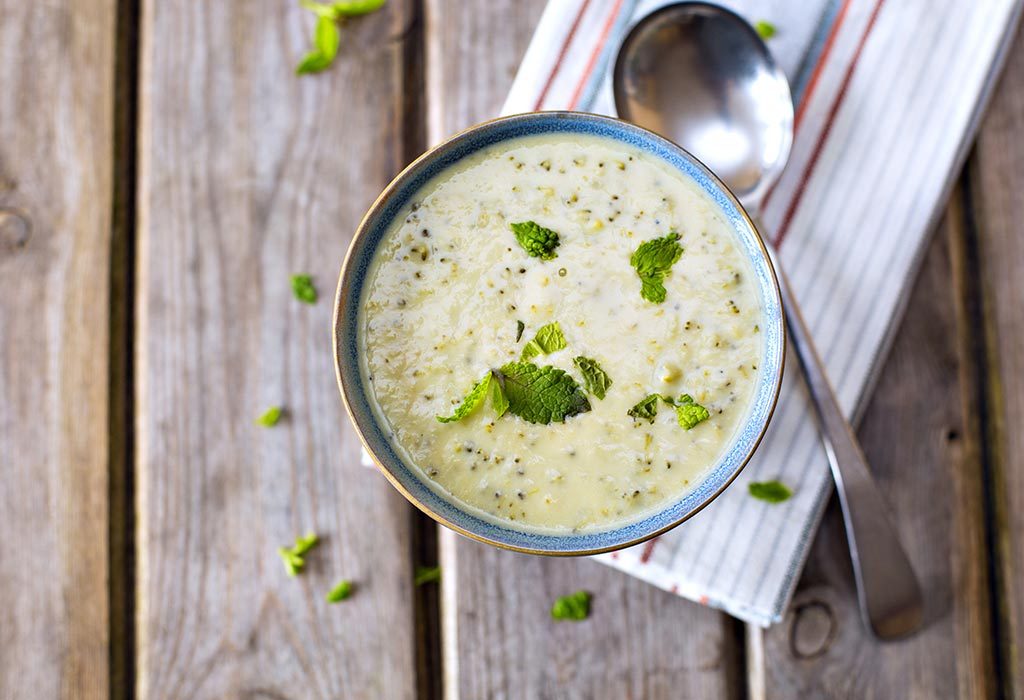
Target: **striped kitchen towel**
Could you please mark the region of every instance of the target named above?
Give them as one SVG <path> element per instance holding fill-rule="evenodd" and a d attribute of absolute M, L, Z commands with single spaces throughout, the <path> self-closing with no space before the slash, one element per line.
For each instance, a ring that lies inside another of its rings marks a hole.
<path fill-rule="evenodd" d="M 796 135 L 790 165 L 766 202 L 762 220 L 774 240 L 844 409 L 852 417 L 870 389 L 906 300 L 908 288 L 968 147 L 1020 13 L 1020 0 L 738 0 L 724 3 L 751 21 L 767 20 L 778 28 L 769 45 L 794 85 Z M 661 537 L 628 550 L 598 557 L 601 561 L 671 591 L 763 626 L 782 619 L 833 485 L 797 369 L 787 372 L 777 413 L 762 446 L 733 486 L 695 518 Z M 635 0 L 549 0 L 502 113 L 565 109 L 614 114 L 607 68 L 620 38 L 634 20 L 666 2 Z M 748 496 L 747 483 L 778 478 L 794 489 L 793 499 L 771 506 Z"/>

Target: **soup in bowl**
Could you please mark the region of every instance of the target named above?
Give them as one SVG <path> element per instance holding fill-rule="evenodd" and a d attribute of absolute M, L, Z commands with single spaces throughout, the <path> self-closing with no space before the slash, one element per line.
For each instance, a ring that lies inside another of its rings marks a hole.
<path fill-rule="evenodd" d="M 544 554 L 590 554 L 636 544 L 686 520 L 720 493 L 746 464 L 767 427 L 777 398 L 784 356 L 783 314 L 775 275 L 757 230 L 725 186 L 687 152 L 649 131 L 618 120 L 582 113 L 548 112 L 502 118 L 471 128 L 420 157 L 390 184 L 359 225 L 342 270 L 335 310 L 335 357 L 342 396 L 365 447 L 386 476 L 415 505 L 458 532 L 509 549 Z"/>

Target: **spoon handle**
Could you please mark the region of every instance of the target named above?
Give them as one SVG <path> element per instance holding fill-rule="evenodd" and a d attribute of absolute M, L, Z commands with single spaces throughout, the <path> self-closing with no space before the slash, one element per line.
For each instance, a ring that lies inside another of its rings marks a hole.
<path fill-rule="evenodd" d="M 785 275 L 774 252 L 769 251 L 779 280 L 792 346 L 802 366 L 840 501 L 849 547 L 861 614 L 871 630 L 879 639 L 894 639 L 911 633 L 919 627 L 923 618 L 922 596 L 913 570 L 889 517 L 882 494 L 872 477 L 864 455 L 848 422 L 843 415 Z"/>

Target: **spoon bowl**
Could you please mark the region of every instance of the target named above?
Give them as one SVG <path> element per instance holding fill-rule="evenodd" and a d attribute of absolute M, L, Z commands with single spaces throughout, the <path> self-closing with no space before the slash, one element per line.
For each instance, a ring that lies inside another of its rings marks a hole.
<path fill-rule="evenodd" d="M 636 24 L 622 42 L 613 69 L 613 93 L 619 116 L 674 139 L 718 175 L 746 207 L 754 209 L 781 173 L 789 157 L 792 141 L 794 113 L 789 83 L 758 34 L 743 19 L 728 10 L 705 3 L 683 3 L 662 7 Z"/>

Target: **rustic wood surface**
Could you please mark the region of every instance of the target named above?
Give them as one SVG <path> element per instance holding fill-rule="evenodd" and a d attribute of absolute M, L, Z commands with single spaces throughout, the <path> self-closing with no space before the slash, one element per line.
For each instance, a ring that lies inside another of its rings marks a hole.
<path fill-rule="evenodd" d="M 928 627 L 912 639 L 881 646 L 867 635 L 858 617 L 839 513 L 830 507 L 787 620 L 764 633 L 589 561 L 544 559 L 501 552 L 460 538 L 417 515 L 375 472 L 360 466 L 358 445 L 338 399 L 327 342 L 333 284 L 352 229 L 382 185 L 429 143 L 498 112 L 545 1 L 390 0 L 387 10 L 345 25 L 339 61 L 321 76 L 296 77 L 293 68 L 308 46 L 314 19 L 296 4 L 256 0 L 92 0 L 38 4 L 0 2 L 0 410 L 0 698 L 139 698 L 389 698 L 1024 697 L 1024 379 L 1024 234 L 1014 208 L 1024 181 L 1024 40 L 1018 40 L 970 161 L 922 267 L 906 316 L 859 432 L 926 590 Z M 287 578 L 275 550 L 310 529 L 324 537 L 301 578 Z M 592 617 L 580 624 L 553 624 L 547 616 L 553 598 L 583 587 L 595 593 Z M 440 603 L 435 586 L 412 589 L 413 566 L 433 560 L 437 541 L 444 570 Z M 293 300 L 287 278 L 298 271 L 314 274 L 322 299 L 313 307 Z M 356 580 L 358 594 L 341 606 L 327 606 L 322 595 L 341 577 Z M 276 428 L 257 428 L 252 420 L 273 403 L 286 406 L 286 419 Z"/>
<path fill-rule="evenodd" d="M 114 173 L 115 1 L 95 0 L 53 5 L 3 0 L 0 9 L 0 283 L 0 551 L 0 698 L 103 698 L 108 692 L 107 516 L 107 473 L 111 450 L 108 426 L 109 295 Z"/>
<path fill-rule="evenodd" d="M 328 343 L 334 281 L 352 232 L 366 207 L 405 161 L 404 114 L 404 46 L 412 3 L 393 0 L 387 9 L 346 25 L 340 56 L 330 71 L 313 77 L 296 77 L 295 65 L 308 48 L 315 18 L 296 4 L 267 1 L 202 2 L 154 0 L 143 5 L 139 151 L 136 400 L 138 694 L 145 698 L 314 697 L 406 698 L 415 694 L 410 507 L 381 477 L 360 465 L 359 444 L 339 401 Z M 323 537 L 301 578 L 288 579 L 275 549 L 310 530 Z M 315 307 L 300 303 L 291 294 L 289 275 L 312 273 L 321 297 Z M 355 581 L 358 594 L 341 606 L 328 606 L 323 595 L 342 577 Z M 276 428 L 258 428 L 253 420 L 271 405 L 283 405 L 287 415 Z"/>

